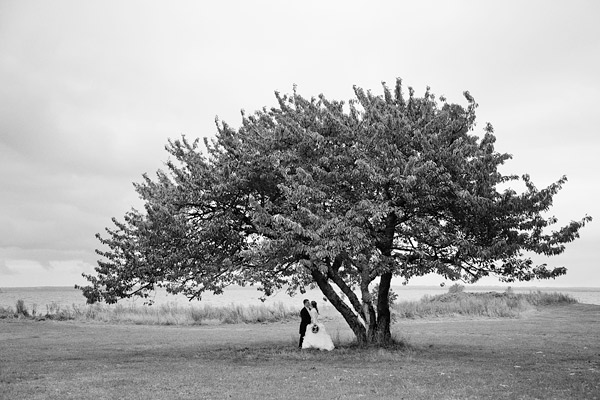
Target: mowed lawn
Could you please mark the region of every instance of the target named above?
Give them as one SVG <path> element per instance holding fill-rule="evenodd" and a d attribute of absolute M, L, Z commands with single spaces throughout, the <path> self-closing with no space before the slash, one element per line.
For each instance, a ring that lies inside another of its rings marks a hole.
<path fill-rule="evenodd" d="M 324 322 L 338 346 L 333 352 L 300 351 L 296 348 L 298 322 L 194 326 L 153 326 L 64 321 L 36 321 L 20 319 L 0 319 L 0 399 L 361 399 L 600 399 L 600 305 L 573 304 L 543 308 L 514 319 L 477 319 L 457 318 L 401 320 L 394 325 L 393 332 L 405 345 L 392 349 L 359 348 L 352 345 L 352 334 L 340 318 L 333 316 Z"/>

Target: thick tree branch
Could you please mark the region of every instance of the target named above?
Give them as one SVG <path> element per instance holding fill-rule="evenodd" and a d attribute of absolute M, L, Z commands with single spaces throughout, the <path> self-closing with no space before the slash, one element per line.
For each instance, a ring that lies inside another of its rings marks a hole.
<path fill-rule="evenodd" d="M 314 266 L 311 270 L 311 274 L 320 289 L 330 302 L 342 315 L 354 333 L 360 343 L 364 343 L 367 341 L 366 330 L 365 326 L 361 323 L 359 321 L 356 315 L 353 311 L 338 295 L 328 282 L 327 276 L 323 274 Z"/>
<path fill-rule="evenodd" d="M 338 274 L 338 270 L 342 263 L 342 256 L 337 256 L 334 261 L 335 262 L 329 264 L 328 269 L 328 276 L 340 289 L 346 296 L 349 300 L 355 311 L 365 320 L 361 304 L 358 298 L 354 292 Z"/>

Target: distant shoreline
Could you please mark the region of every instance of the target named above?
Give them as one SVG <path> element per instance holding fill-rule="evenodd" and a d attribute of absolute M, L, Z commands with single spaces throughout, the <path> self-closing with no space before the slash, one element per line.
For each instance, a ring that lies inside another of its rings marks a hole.
<path fill-rule="evenodd" d="M 589 290 L 593 291 L 600 290 L 600 286 L 538 286 L 524 286 L 507 284 L 505 285 L 467 285 L 463 284 L 466 292 L 470 289 L 485 290 L 506 290 L 509 286 L 514 290 L 523 290 L 530 289 L 534 290 L 539 289 L 550 290 L 554 289 L 559 290 L 573 289 L 580 290 Z M 74 288 L 74 285 L 65 285 L 61 286 L 55 285 L 49 285 L 47 286 L 0 286 L 0 291 L 4 289 L 59 289 L 63 290 L 68 289 L 79 290 Z M 447 285 L 443 287 L 438 285 L 392 285 L 392 288 L 397 289 L 411 290 L 424 289 L 447 290 L 450 285 Z M 249 290 L 259 288 L 256 286 L 244 286 L 232 285 L 227 288 Z"/>

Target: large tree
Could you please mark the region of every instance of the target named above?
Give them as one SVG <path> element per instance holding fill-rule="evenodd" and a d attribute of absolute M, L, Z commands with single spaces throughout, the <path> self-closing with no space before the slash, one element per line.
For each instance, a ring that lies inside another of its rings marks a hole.
<path fill-rule="evenodd" d="M 564 245 L 578 237 L 578 233 L 591 216 L 551 231 L 557 218 L 545 216 L 566 177 L 539 191 L 527 176 L 502 175 L 498 168 L 512 156 L 495 152 L 492 125 L 486 124 L 481 138 L 474 135 L 476 102 L 465 92 L 467 107 L 450 103 L 427 90 L 421 98 L 409 87 L 407 98 L 403 93 L 400 79 L 392 92 L 384 83 L 381 97 L 354 87 L 355 98 L 348 102 L 330 101 L 323 96 L 306 100 L 295 91 L 290 95 L 275 94 L 279 106 L 243 116 L 239 130 L 218 121 L 215 140 L 189 141 L 184 137 L 168 143 L 167 171 L 159 170 L 155 178 L 146 177 L 135 188 L 145 203 L 144 211 L 130 210 L 121 222 L 113 218 L 114 228 L 106 228 L 107 236 L 96 235 L 104 246 L 94 275 L 84 275 L 91 284 L 80 288 L 90 303 L 102 300 L 111 303 L 122 297 L 144 296 L 158 286 L 197 299 L 205 292 L 221 293 L 229 284 L 256 285 L 267 296 L 277 289 L 285 288 L 292 294 L 315 283 L 345 319 L 360 343 L 390 341 L 390 309 L 388 297 L 393 276 L 406 280 L 434 272 L 447 279 L 471 282 L 492 274 L 506 281 L 554 278 L 567 272 L 564 267 L 551 268 L 533 263 L 531 254 L 556 255 L 564 252 Z M 376 305 L 369 290 L 377 284 Z M 511 187 L 522 181 L 519 193 Z"/>

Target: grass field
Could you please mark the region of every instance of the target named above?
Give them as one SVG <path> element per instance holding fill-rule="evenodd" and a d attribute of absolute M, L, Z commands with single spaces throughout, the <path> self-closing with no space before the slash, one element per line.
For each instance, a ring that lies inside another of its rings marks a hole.
<path fill-rule="evenodd" d="M 332 316 L 324 321 L 338 348 L 331 352 L 296 350 L 298 321 L 257 324 L 198 325 L 146 325 L 105 323 L 94 321 L 63 321 L 10 318 L 0 320 L 0 399 L 11 399 L 361 399 L 600 399 L 600 305 L 566 304 L 529 310 L 517 318 L 458 317 L 401 319 L 393 328 L 394 335 L 404 344 L 392 349 L 360 348 L 352 345 L 352 333 L 338 317 Z"/>

